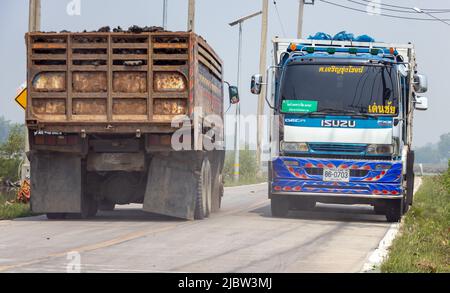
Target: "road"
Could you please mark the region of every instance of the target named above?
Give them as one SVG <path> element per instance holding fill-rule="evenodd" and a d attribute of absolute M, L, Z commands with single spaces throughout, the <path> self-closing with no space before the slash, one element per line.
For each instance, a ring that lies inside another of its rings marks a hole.
<path fill-rule="evenodd" d="M 390 226 L 382 215 L 375 215 L 370 206 L 319 205 L 311 212 L 293 212 L 285 219 L 271 217 L 266 184 L 226 188 L 221 211 L 202 221 L 182 221 L 141 212 L 138 205 L 118 207 L 114 212 L 100 212 L 96 218 L 88 220 L 49 221 L 42 216 L 0 222 L 0 272 L 64 272 L 68 271 L 95 272 L 359 272 L 370 254 L 378 245 Z M 81 266 L 76 266 L 78 259 Z"/>

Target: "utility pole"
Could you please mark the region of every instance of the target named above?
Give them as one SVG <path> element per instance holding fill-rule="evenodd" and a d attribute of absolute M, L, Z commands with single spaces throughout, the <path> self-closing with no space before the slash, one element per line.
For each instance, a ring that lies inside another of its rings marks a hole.
<path fill-rule="evenodd" d="M 41 0 L 29 0 L 29 26 L 28 31 L 33 32 L 40 31 L 41 21 Z M 21 172 L 21 180 L 22 182 L 30 176 L 30 163 L 26 154 L 30 151 L 29 140 L 29 136 L 28 129 L 24 118 L 24 128 L 25 137 L 24 135 L 25 145 L 25 152 L 22 165 Z"/>
<path fill-rule="evenodd" d="M 187 31 L 195 32 L 195 0 L 189 0 L 188 9 L 188 16 Z"/>
<path fill-rule="evenodd" d="M 29 32 L 35 32 L 40 30 L 41 14 L 41 0 L 30 0 L 29 3 Z"/>
<path fill-rule="evenodd" d="M 236 103 L 236 108 L 235 133 L 234 145 L 235 149 L 234 168 L 234 181 L 237 182 L 239 181 L 240 173 L 240 103 Z M 237 85 L 238 89 L 240 88 L 241 72 L 242 48 L 242 33 L 243 23 L 248 20 L 263 13 L 260 11 L 241 18 L 228 24 L 231 26 L 239 25 L 239 33 L 238 54 L 238 58 L 237 79 Z"/>
<path fill-rule="evenodd" d="M 260 68 L 259 72 L 263 77 L 265 79 L 267 65 L 267 38 L 268 16 L 268 0 L 262 0 L 262 25 L 261 34 L 260 57 Z M 258 169 L 258 173 L 260 173 L 261 169 L 262 145 L 263 127 L 263 120 L 265 101 L 266 87 L 262 87 L 262 89 L 258 99 L 257 114 L 257 142 L 256 157 Z"/>
<path fill-rule="evenodd" d="M 240 103 L 236 103 L 236 113 L 235 118 L 236 116 L 235 127 L 235 148 L 234 169 L 234 181 L 239 183 L 240 173 Z M 237 80 L 237 84 L 238 90 L 240 87 L 240 71 L 241 65 L 242 43 L 242 22 L 239 22 L 239 34 L 238 57 Z"/>
<path fill-rule="evenodd" d="M 299 0 L 299 4 L 298 21 L 297 34 L 297 38 L 300 39 L 302 38 L 303 23 L 304 9 L 305 1 L 303 0 Z"/>
<path fill-rule="evenodd" d="M 163 0 L 163 23 L 162 25 L 164 30 L 167 30 L 167 23 L 168 7 L 168 0 Z"/>

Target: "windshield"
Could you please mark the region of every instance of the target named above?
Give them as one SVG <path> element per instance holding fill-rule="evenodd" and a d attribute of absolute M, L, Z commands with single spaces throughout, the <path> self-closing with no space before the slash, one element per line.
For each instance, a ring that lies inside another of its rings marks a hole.
<path fill-rule="evenodd" d="M 390 65 L 359 65 L 301 64 L 292 64 L 287 66 L 283 75 L 280 92 L 281 96 L 280 106 L 283 113 L 310 113 L 314 112 L 335 113 L 353 113 L 396 116 L 398 112 L 398 84 L 396 70 Z"/>

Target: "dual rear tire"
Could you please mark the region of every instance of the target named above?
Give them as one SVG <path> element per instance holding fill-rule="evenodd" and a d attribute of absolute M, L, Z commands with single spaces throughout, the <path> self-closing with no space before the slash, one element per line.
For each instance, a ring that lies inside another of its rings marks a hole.
<path fill-rule="evenodd" d="M 195 199 L 195 204 L 194 219 L 199 220 L 205 219 L 209 216 L 211 212 L 212 202 L 212 175 L 211 166 L 209 161 L 206 155 L 203 159 L 201 167 L 199 171 L 200 172 L 196 172 L 196 179 L 197 183 Z"/>
<path fill-rule="evenodd" d="M 402 217 L 406 212 L 405 206 L 406 202 L 405 198 L 400 198 L 402 199 L 392 199 L 380 201 L 374 204 L 374 210 L 375 214 L 380 215 L 385 215 L 388 222 L 394 223 L 396 222 L 400 222 Z"/>
<path fill-rule="evenodd" d="M 404 213 L 404 206 L 405 200 L 403 197 L 402 199 L 398 199 L 392 200 L 387 201 L 385 205 L 385 213 L 387 221 L 393 223 L 400 222 L 402 217 Z"/>

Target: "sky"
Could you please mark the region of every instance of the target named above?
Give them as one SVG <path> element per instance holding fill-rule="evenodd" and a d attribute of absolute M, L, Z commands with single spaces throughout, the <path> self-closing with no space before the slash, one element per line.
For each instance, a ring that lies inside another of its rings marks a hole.
<path fill-rule="evenodd" d="M 429 99 L 429 110 L 425 112 L 417 112 L 414 124 L 414 143 L 416 147 L 439 141 L 439 135 L 450 131 L 449 115 L 450 109 L 450 83 L 448 71 L 450 67 L 450 59 L 444 56 L 450 51 L 450 26 L 435 21 L 416 21 L 373 15 L 341 8 L 316 0 L 314 5 L 305 5 L 304 26 L 304 37 L 322 31 L 332 35 L 344 29 L 357 35 L 369 34 L 379 41 L 402 43 L 412 42 L 416 48 L 420 72 L 429 76 L 429 90 L 426 95 Z M 119 26 L 126 28 L 135 24 L 143 26 L 162 25 L 162 0 L 42 0 L 42 31 L 57 31 L 66 30 L 73 31 L 94 30 L 106 25 L 113 27 Z M 24 36 L 28 25 L 28 0 L 0 0 L 0 52 L 2 68 L 0 82 L 0 115 L 14 122 L 23 122 L 25 113 L 14 101 L 17 89 L 26 79 L 26 60 Z M 196 32 L 204 37 L 223 60 L 225 65 L 225 79 L 236 85 L 237 79 L 237 55 L 238 33 L 237 27 L 231 27 L 227 24 L 241 17 L 261 10 L 262 0 L 196 0 Z M 243 28 L 243 53 L 240 86 L 242 114 L 256 114 L 257 98 L 249 92 L 250 77 L 259 71 L 259 54 L 261 27 L 261 18 L 257 17 L 245 22 Z M 298 6 L 298 0 L 277 0 L 276 7 L 273 0 L 269 0 L 269 23 L 268 42 L 275 36 L 294 38 L 296 34 Z M 176 31 L 186 30 L 187 16 L 187 0 L 169 0 L 168 29 Z M 380 3 L 423 8 L 450 8 L 450 1 L 434 0 L 414 0 L 390 1 L 384 0 Z M 71 15 L 67 13 L 67 5 L 73 1 L 78 1 L 81 7 L 80 14 Z M 354 4 L 365 1 L 328 0 L 332 2 L 365 10 L 366 6 Z M 422 14 L 402 14 L 406 16 L 428 17 Z M 272 46 L 268 43 L 268 65 Z M 450 18 L 450 13 L 438 15 Z M 385 14 L 399 13 L 382 10 Z"/>

